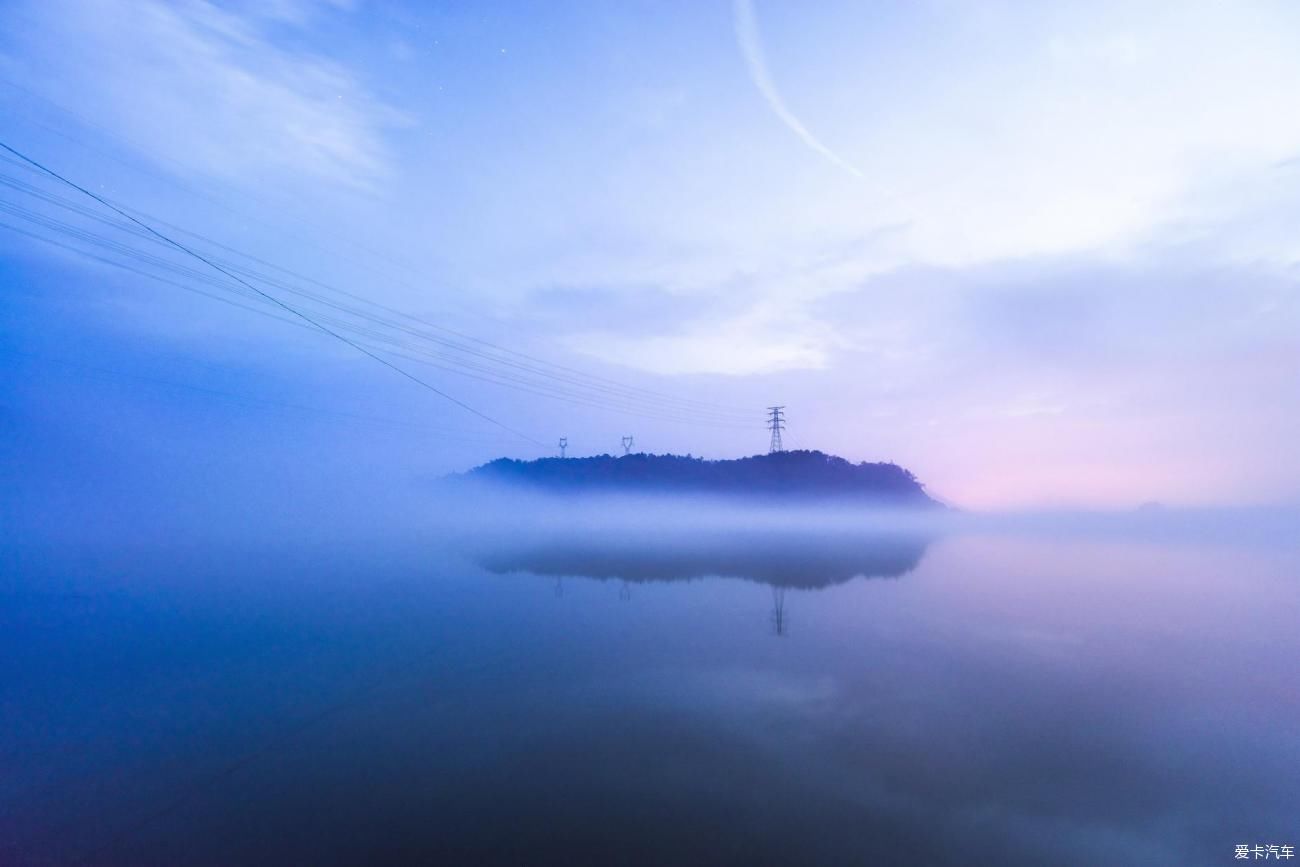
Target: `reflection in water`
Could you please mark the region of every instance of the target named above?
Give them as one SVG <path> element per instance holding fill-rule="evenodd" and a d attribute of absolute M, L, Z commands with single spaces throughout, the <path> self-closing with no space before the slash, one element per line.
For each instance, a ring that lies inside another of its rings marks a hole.
<path fill-rule="evenodd" d="M 773 603 L 773 607 L 771 618 L 774 632 L 778 636 L 783 636 L 786 632 L 786 622 L 784 606 L 786 588 L 782 587 L 772 587 Z"/>
<path fill-rule="evenodd" d="M 524 573 L 555 577 L 558 596 L 564 575 L 619 581 L 619 599 L 629 600 L 633 582 L 685 581 L 707 577 L 734 577 L 772 586 L 771 629 L 776 636 L 787 635 L 788 623 L 784 597 L 787 589 L 812 590 L 841 584 L 854 578 L 899 577 L 918 567 L 930 538 L 915 534 L 796 532 L 749 532 L 723 534 L 678 532 L 651 537 L 626 533 L 584 538 L 575 535 L 481 545 L 473 554 L 482 567 L 497 574 Z"/>
<path fill-rule="evenodd" d="M 1300 785 L 1296 778 L 1297 608 L 1300 562 L 1292 550 L 958 536 L 926 549 L 925 540 L 747 532 L 710 555 L 681 534 L 657 534 L 658 548 L 624 534 L 593 533 L 585 549 L 600 560 L 582 569 L 578 540 L 517 535 L 494 551 L 499 568 L 555 567 L 534 589 L 564 588 L 563 605 L 539 604 L 510 580 L 488 580 L 439 545 L 380 560 L 374 546 L 289 552 L 211 550 L 151 556 L 48 551 L 36 562 L 0 555 L 0 864 L 350 864 L 354 863 L 893 864 L 1093 867 L 1098 864 L 1217 864 L 1231 861 L 1236 844 L 1293 841 Z M 846 576 L 901 574 L 924 555 L 914 577 L 882 586 Z M 798 552 L 808 569 L 778 569 L 781 554 Z M 678 580 L 726 573 L 764 582 Z M 637 604 L 616 608 L 615 589 L 635 593 Z M 609 590 L 564 575 L 612 578 Z"/>
<path fill-rule="evenodd" d="M 764 532 L 641 534 L 623 534 L 585 539 L 577 535 L 471 544 L 471 552 L 479 564 L 495 574 L 524 573 L 561 578 L 567 576 L 621 580 L 624 584 L 718 577 L 741 578 L 781 588 L 816 589 L 844 583 L 854 578 L 900 577 L 917 568 L 932 537 L 915 533 Z"/>

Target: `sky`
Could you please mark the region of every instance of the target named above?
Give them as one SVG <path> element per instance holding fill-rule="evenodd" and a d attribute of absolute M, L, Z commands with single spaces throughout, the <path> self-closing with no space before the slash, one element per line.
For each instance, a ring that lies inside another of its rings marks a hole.
<path fill-rule="evenodd" d="M 1300 11 L 1293 3 L 711 2 L 582 3 L 162 2 L 155 0 L 13 0 L 0 7 L 0 141 L 121 209 L 118 213 L 5 151 L 0 166 L 0 451 L 9 526 L 85 522 L 111 533 L 134 522 L 170 526 L 238 515 L 312 515 L 416 494 L 430 480 L 498 456 L 541 457 L 567 436 L 569 455 L 618 453 L 623 435 L 645 450 L 730 458 L 767 450 L 764 407 L 786 405 L 789 446 L 906 465 L 942 500 L 972 509 L 1296 504 L 1300 495 L 1300 254 L 1300 55 L 1294 49 Z"/>

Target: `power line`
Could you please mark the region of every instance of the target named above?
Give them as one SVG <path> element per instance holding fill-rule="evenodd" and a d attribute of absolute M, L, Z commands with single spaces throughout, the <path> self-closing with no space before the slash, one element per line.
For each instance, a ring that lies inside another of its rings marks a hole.
<path fill-rule="evenodd" d="M 794 436 L 788 428 L 783 430 L 783 438 L 792 442 L 792 445 L 795 450 L 804 450 L 805 446 L 801 442 L 798 437 Z"/>
<path fill-rule="evenodd" d="M 639 405 L 599 398 L 536 382 L 432 351 L 335 317 L 317 314 L 318 321 L 366 339 L 354 338 L 354 342 L 387 356 L 417 363 L 447 373 L 528 393 L 574 405 L 616 412 L 626 415 L 657 420 L 738 429 L 748 429 L 749 425 L 662 412 L 644 412 Z M 253 306 L 107 258 L 0 221 L 0 227 L 113 268 L 119 269 L 263 316 L 280 323 L 310 330 L 315 328 L 298 319 L 286 317 L 266 308 Z M 227 283 L 219 279 L 134 250 L 92 233 L 86 233 L 71 225 L 29 214 L 19 215 L 37 224 L 129 257 L 181 275 L 213 287 L 232 291 Z M 238 297 L 250 297 L 237 291 Z M 0 211 L 7 210 L 0 201 Z"/>
<path fill-rule="evenodd" d="M 433 434 L 439 437 L 470 443 L 486 444 L 504 437 L 500 434 L 487 435 L 480 432 L 440 427 L 344 411 L 278 401 L 172 380 L 156 378 L 104 367 L 1 347 L 0 352 L 25 358 L 38 363 L 64 368 L 66 373 L 98 380 L 123 380 L 158 387 L 193 392 L 247 406 L 273 409 L 327 417 L 342 422 L 357 422 Z"/>
<path fill-rule="evenodd" d="M 335 330 L 373 338 L 391 346 L 403 347 L 454 366 L 434 365 L 442 369 L 481 380 L 485 377 L 465 373 L 461 367 L 490 375 L 485 381 L 579 404 L 670 421 L 733 427 L 749 427 L 738 418 L 723 414 L 706 414 L 694 407 L 640 398 L 630 386 L 622 391 L 588 383 L 568 376 L 558 376 L 532 365 L 512 362 L 397 323 L 391 320 L 326 299 L 294 285 L 209 257 L 231 273 L 246 275 L 377 326 L 400 332 L 400 337 L 357 326 L 352 322 L 317 313 L 314 318 L 319 323 L 333 325 Z M 239 295 L 243 291 L 218 278 L 180 265 L 99 234 L 0 200 L 0 210 L 83 242 Z M 211 297 L 218 297 L 159 277 L 13 227 L 7 228 L 78 254 Z M 140 235 L 139 230 L 91 212 L 60 197 L 34 191 L 34 195 L 118 229 Z M 441 348 L 437 353 L 411 345 L 410 338 L 430 342 Z M 372 344 L 354 338 L 353 342 L 375 349 Z M 469 360 L 445 351 L 468 353 Z M 529 376 L 542 376 L 546 383 L 530 380 Z M 19 182 L 24 192 L 35 189 Z M 510 371 L 497 370 L 492 365 L 502 365 Z M 0 174 L 0 185 L 6 184 L 6 177 Z M 342 290 L 332 290 L 356 298 Z"/>
<path fill-rule="evenodd" d="M 281 209 L 283 205 L 247 192 L 242 194 L 261 207 L 261 212 L 240 211 L 211 192 L 181 181 L 174 173 L 159 172 L 147 163 L 125 158 L 119 154 L 90 144 L 58 127 L 29 118 L 28 122 L 100 157 L 113 161 L 133 171 L 174 187 L 207 202 L 241 220 L 256 222 L 268 226 L 273 225 L 260 214 Z M 134 154 L 148 153 L 149 149 L 140 142 L 97 123 L 50 97 L 32 90 L 11 79 L 0 76 L 0 84 L 22 93 L 27 100 L 39 101 L 71 119 L 74 124 L 91 131 L 103 139 L 115 143 L 121 151 Z M 347 244 L 368 255 L 374 261 L 390 267 L 396 266 L 414 274 L 414 267 L 409 263 L 396 260 L 359 242 L 356 238 L 330 232 L 319 225 L 313 226 L 298 216 L 295 220 L 314 234 L 324 234 L 334 240 Z M 288 230 L 292 236 L 322 252 L 337 252 L 333 247 L 327 247 L 310 234 Z M 163 153 L 151 152 L 148 159 L 167 163 L 181 172 L 187 171 L 187 166 Z"/>
<path fill-rule="evenodd" d="M 649 404 L 673 411 L 678 415 L 694 415 L 708 420 L 736 422 L 749 415 L 749 411 L 709 402 L 677 397 L 630 385 L 551 362 L 453 330 L 274 264 L 124 205 L 118 205 L 119 210 L 128 211 L 151 224 L 169 227 L 180 233 L 287 275 L 455 338 L 441 337 L 335 301 L 326 300 L 316 293 L 271 277 L 264 273 L 228 262 L 209 254 L 208 258 L 234 273 L 272 286 L 346 313 L 484 361 L 626 401 L 634 401 L 643 409 Z M 90 211 L 64 198 L 0 174 L 0 183 L 47 202 L 156 243 L 156 239 L 142 235 L 139 230 Z M 27 171 L 32 169 L 7 158 L 0 158 Z M 483 348 L 470 347 L 459 341 L 467 341 Z M 511 357 L 503 358 L 484 349 Z"/>
<path fill-rule="evenodd" d="M 181 243 L 154 229 L 98 195 L 29 157 L 0 140 L 0 147 L 66 185 L 97 201 L 163 241 L 252 290 L 262 297 L 312 325 L 322 331 L 417 384 L 469 412 L 536 445 L 545 447 L 543 443 L 524 433 L 463 402 L 316 321 L 311 317 L 227 270 Z"/>

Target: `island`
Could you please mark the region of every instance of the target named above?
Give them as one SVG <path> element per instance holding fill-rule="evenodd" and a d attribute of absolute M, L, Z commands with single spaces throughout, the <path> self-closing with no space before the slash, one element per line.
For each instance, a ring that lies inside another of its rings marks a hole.
<path fill-rule="evenodd" d="M 942 508 L 910 471 L 891 462 L 857 463 L 815 450 L 795 450 L 727 460 L 707 460 L 689 455 L 655 454 L 602 455 L 582 458 L 544 458 L 529 461 L 501 458 L 448 478 L 453 484 L 478 483 L 493 486 L 505 485 L 548 494 L 692 495 L 770 503 L 778 499 L 797 502 L 828 501 L 927 509 Z"/>

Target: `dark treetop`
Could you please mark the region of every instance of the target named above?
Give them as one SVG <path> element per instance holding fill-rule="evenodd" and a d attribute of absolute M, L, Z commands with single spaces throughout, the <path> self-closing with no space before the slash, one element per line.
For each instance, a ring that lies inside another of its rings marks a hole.
<path fill-rule="evenodd" d="M 798 450 L 730 460 L 706 460 L 689 456 L 637 454 L 615 457 L 608 455 L 583 458 L 547 458 L 525 461 L 501 458 L 453 478 L 461 480 L 511 484 L 549 493 L 700 494 L 752 500 L 779 499 L 864 501 L 894 506 L 938 507 L 911 472 L 893 463 L 854 463 L 819 451 Z"/>

